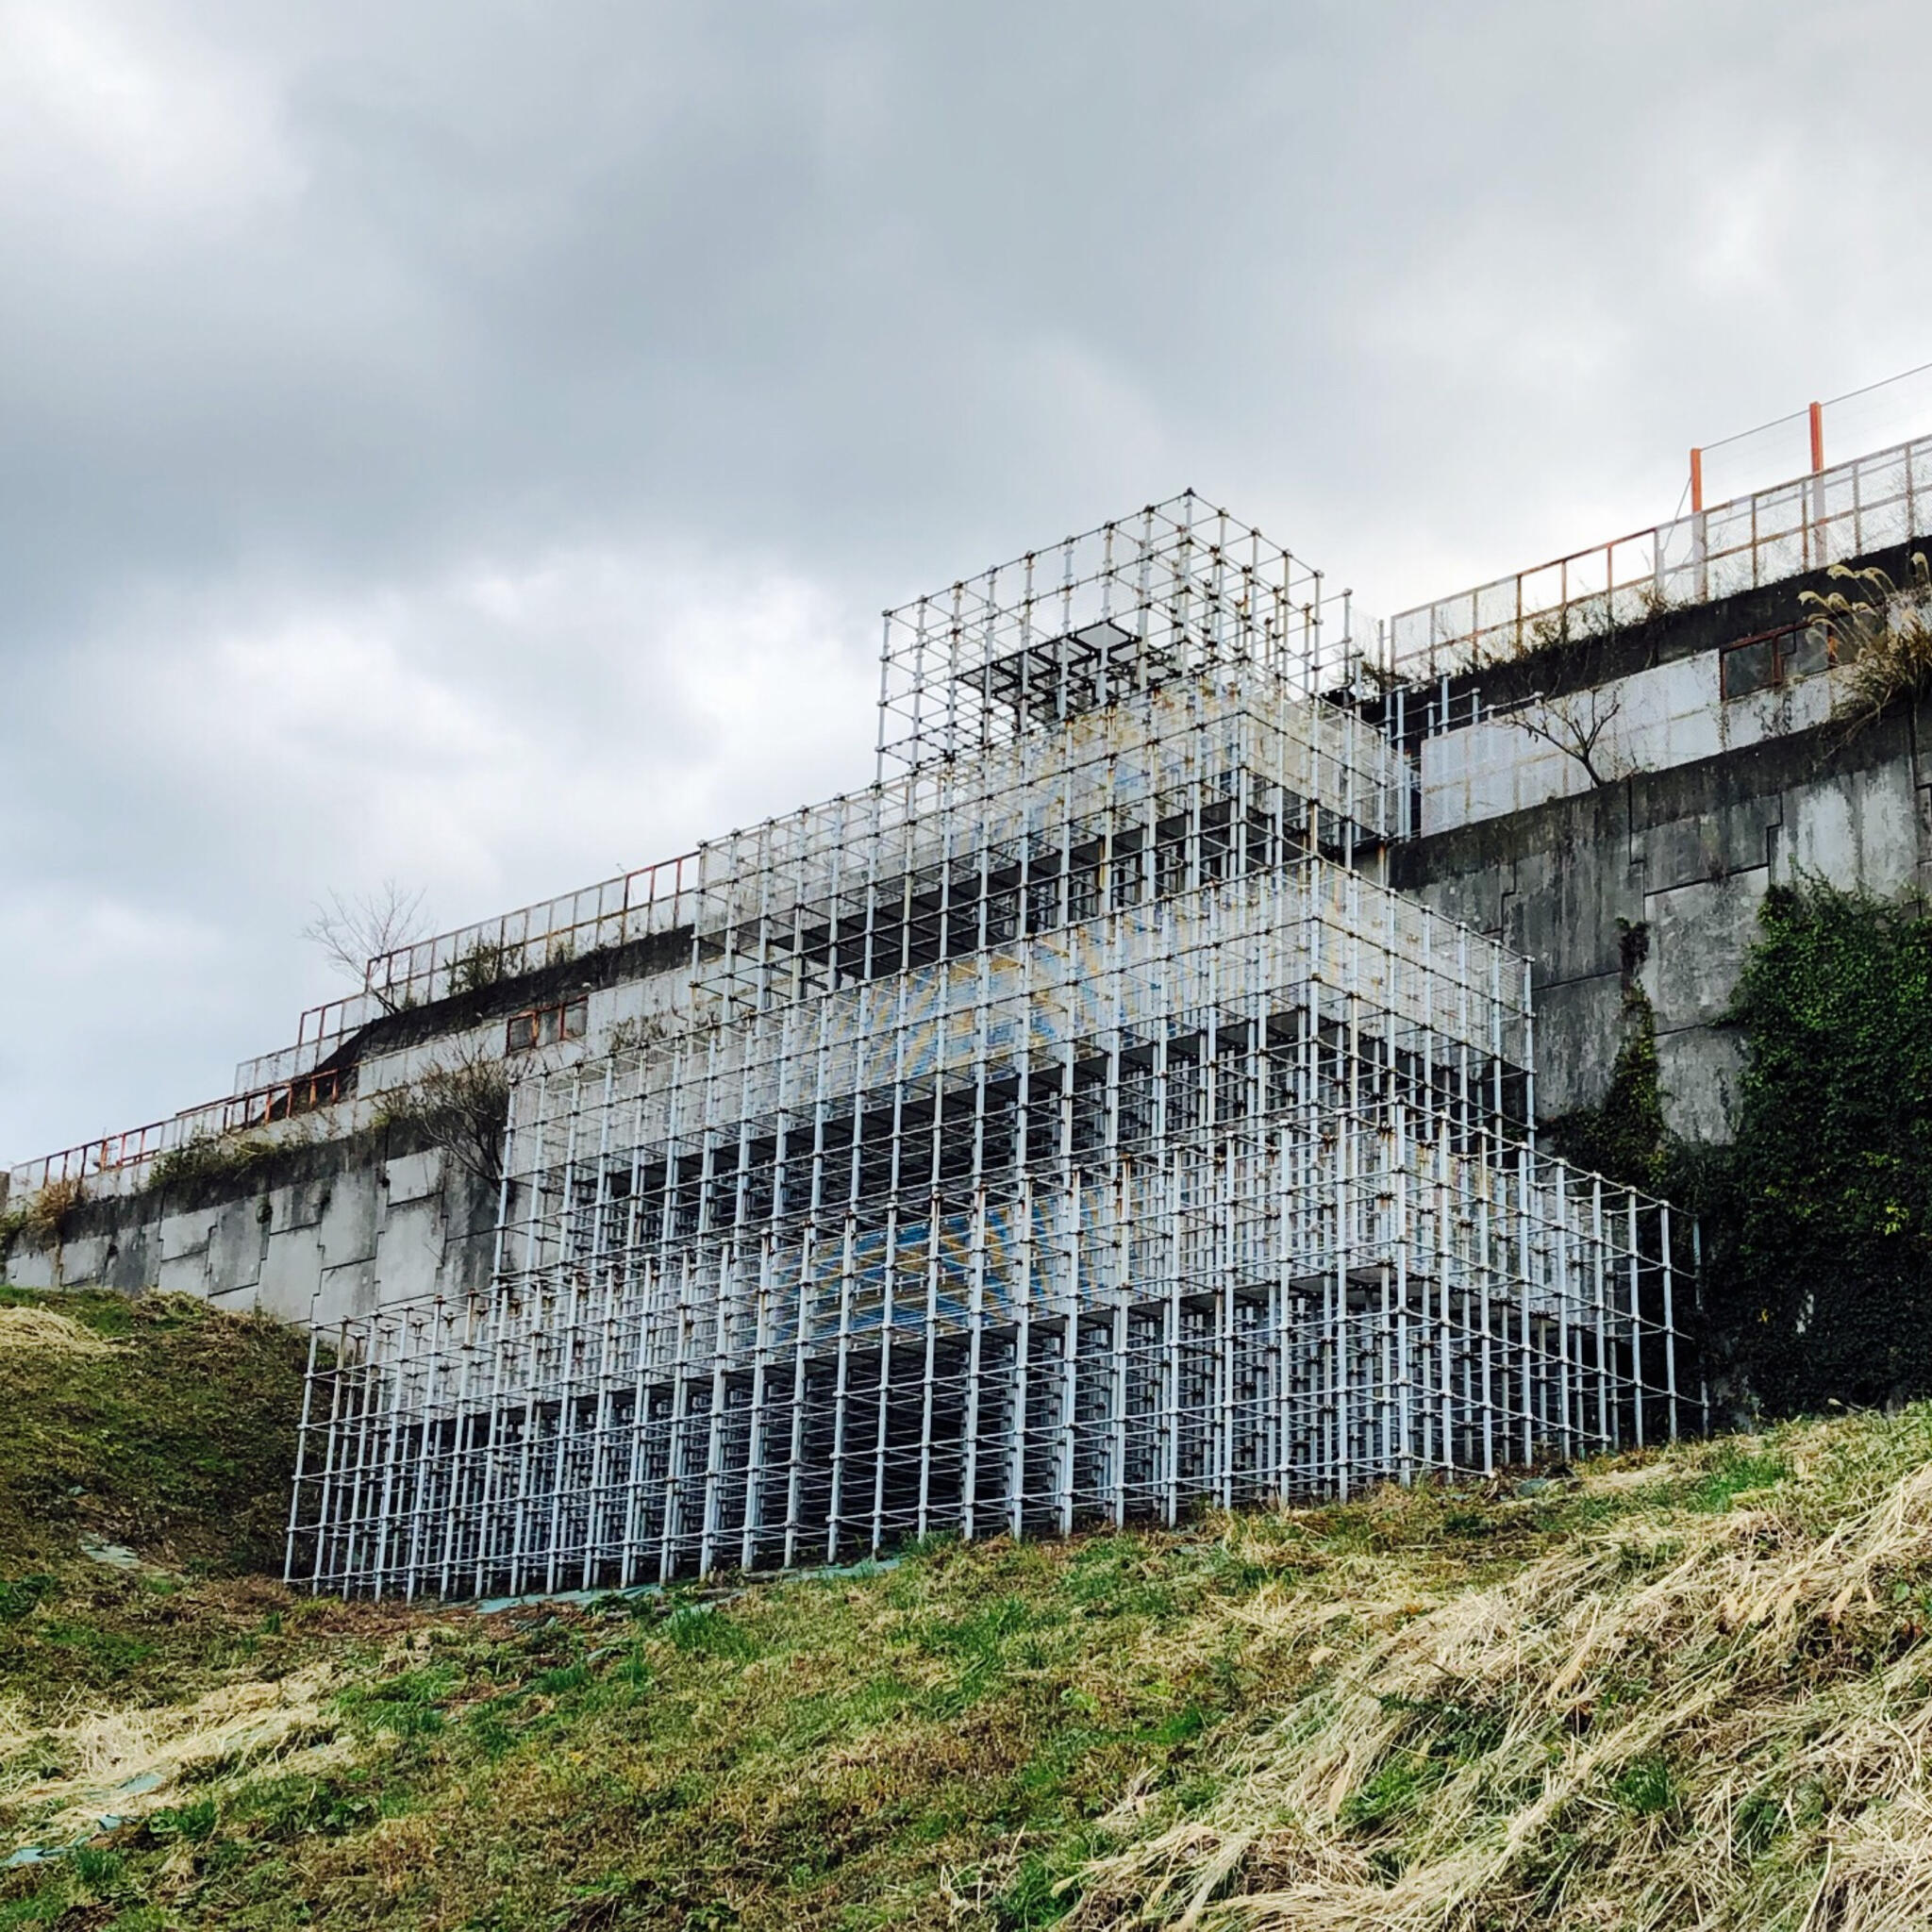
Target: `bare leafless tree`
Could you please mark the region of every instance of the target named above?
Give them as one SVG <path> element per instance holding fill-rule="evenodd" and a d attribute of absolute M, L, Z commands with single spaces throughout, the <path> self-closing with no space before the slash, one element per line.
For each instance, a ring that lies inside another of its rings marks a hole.
<path fill-rule="evenodd" d="M 1619 692 L 1594 689 L 1549 697 L 1539 693 L 1508 717 L 1519 729 L 1552 745 L 1580 765 L 1593 787 L 1628 777 L 1636 768 L 1633 759 L 1606 741 L 1606 735 L 1622 711 L 1622 700 Z"/>
<path fill-rule="evenodd" d="M 417 1080 L 388 1098 L 383 1109 L 387 1123 L 417 1133 L 462 1171 L 491 1189 L 499 1183 L 509 1092 L 509 1077 L 502 1057 L 486 1044 L 466 1041 L 448 1044 Z"/>
<path fill-rule="evenodd" d="M 348 895 L 333 891 L 315 906 L 315 917 L 301 934 L 322 951 L 332 966 L 360 986 L 367 984 L 369 962 L 416 942 L 428 934 L 424 890 L 406 891 L 391 877 L 373 891 Z M 370 985 L 368 990 L 387 1010 L 395 1011 L 396 1000 L 387 987 Z"/>

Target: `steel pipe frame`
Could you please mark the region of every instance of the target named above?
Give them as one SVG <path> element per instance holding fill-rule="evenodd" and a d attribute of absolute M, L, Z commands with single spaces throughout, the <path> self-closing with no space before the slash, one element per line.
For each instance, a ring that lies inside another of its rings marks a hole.
<path fill-rule="evenodd" d="M 290 1574 L 316 1589 L 412 1596 L 588 1588 L 860 1556 L 913 1535 L 1062 1532 L 1084 1521 L 1175 1521 L 1192 1507 L 1347 1494 L 1371 1482 L 1478 1474 L 1694 1427 L 1674 1323 L 1696 1237 L 1663 1206 L 1568 1169 L 1534 1149 L 1533 1021 L 1526 962 L 1376 883 L 1381 848 L 1407 823 L 1408 772 L 1398 748 L 1313 691 L 1327 663 L 1283 617 L 1297 566 L 1272 552 L 1280 584 L 1197 531 L 1191 507 L 1064 545 L 1056 591 L 1024 559 L 1015 608 L 960 586 L 939 638 L 928 604 L 889 630 L 882 689 L 905 673 L 915 730 L 882 706 L 880 784 L 701 850 L 689 1009 L 670 1039 L 516 1086 L 490 1296 L 377 1309 L 313 1359 L 291 1528 Z M 958 693 L 1020 650 L 1061 670 L 1054 697 L 1001 739 Z M 1098 601 L 1108 631 L 1084 713 L 1067 705 L 1073 626 Z M 1164 624 L 1158 680 L 1143 647 Z M 1116 658 L 1139 677 L 1107 691 Z"/>

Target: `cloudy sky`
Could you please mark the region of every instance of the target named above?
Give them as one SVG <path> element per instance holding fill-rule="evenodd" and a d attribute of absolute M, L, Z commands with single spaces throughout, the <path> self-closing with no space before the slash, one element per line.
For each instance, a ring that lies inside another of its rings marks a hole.
<path fill-rule="evenodd" d="M 18 1159 L 226 1092 L 236 1058 L 290 1041 L 300 1008 L 341 989 L 300 932 L 318 895 L 401 879 L 452 925 L 569 888 L 868 777 L 878 608 L 1190 485 L 1284 541 L 1382 613 L 1672 513 L 1687 448 L 1932 358 L 1932 257 L 1920 241 L 1932 158 L 1924 12 L 1908 4 L 1417 4 L 1102 0 L 662 5 L 653 0 L 0 0 L 0 1158 Z"/>

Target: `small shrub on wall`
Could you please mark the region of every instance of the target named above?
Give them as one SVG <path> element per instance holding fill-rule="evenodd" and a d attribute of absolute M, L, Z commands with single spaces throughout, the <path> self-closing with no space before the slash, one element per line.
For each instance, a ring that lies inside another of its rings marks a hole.
<path fill-rule="evenodd" d="M 1701 1209 L 1707 1236 L 1707 1307 L 1717 1341 L 1757 1400 L 1777 1413 L 1831 1404 L 1881 1405 L 1932 1392 L 1932 922 L 1922 906 L 1891 905 L 1808 881 L 1800 890 L 1774 889 L 1761 909 L 1761 932 L 1735 992 L 1731 1018 L 1747 1035 L 1748 1056 L 1732 1147 L 1679 1156 L 1678 1191 Z"/>

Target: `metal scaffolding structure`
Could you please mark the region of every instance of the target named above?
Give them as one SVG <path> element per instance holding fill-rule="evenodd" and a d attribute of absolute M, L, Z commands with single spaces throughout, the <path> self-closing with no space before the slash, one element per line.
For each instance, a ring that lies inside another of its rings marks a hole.
<path fill-rule="evenodd" d="M 855 1557 L 929 1531 L 1040 1533 L 1272 1498 L 1307 1498 L 1665 1439 L 1699 1420 L 1678 1355 L 1677 1316 L 1694 1291 L 1694 1233 L 1668 1208 L 1537 1152 L 1527 962 L 1378 884 L 1382 853 L 1407 822 L 1410 768 L 1353 704 L 1349 650 L 1324 645 L 1314 574 L 1185 498 L 887 617 L 877 784 L 700 849 L 686 1020 L 663 1041 L 520 1082 L 512 1092 L 492 1290 L 485 1298 L 382 1307 L 315 1344 L 291 1523 L 290 1576 L 322 1591 L 455 1595 L 582 1589 Z"/>

